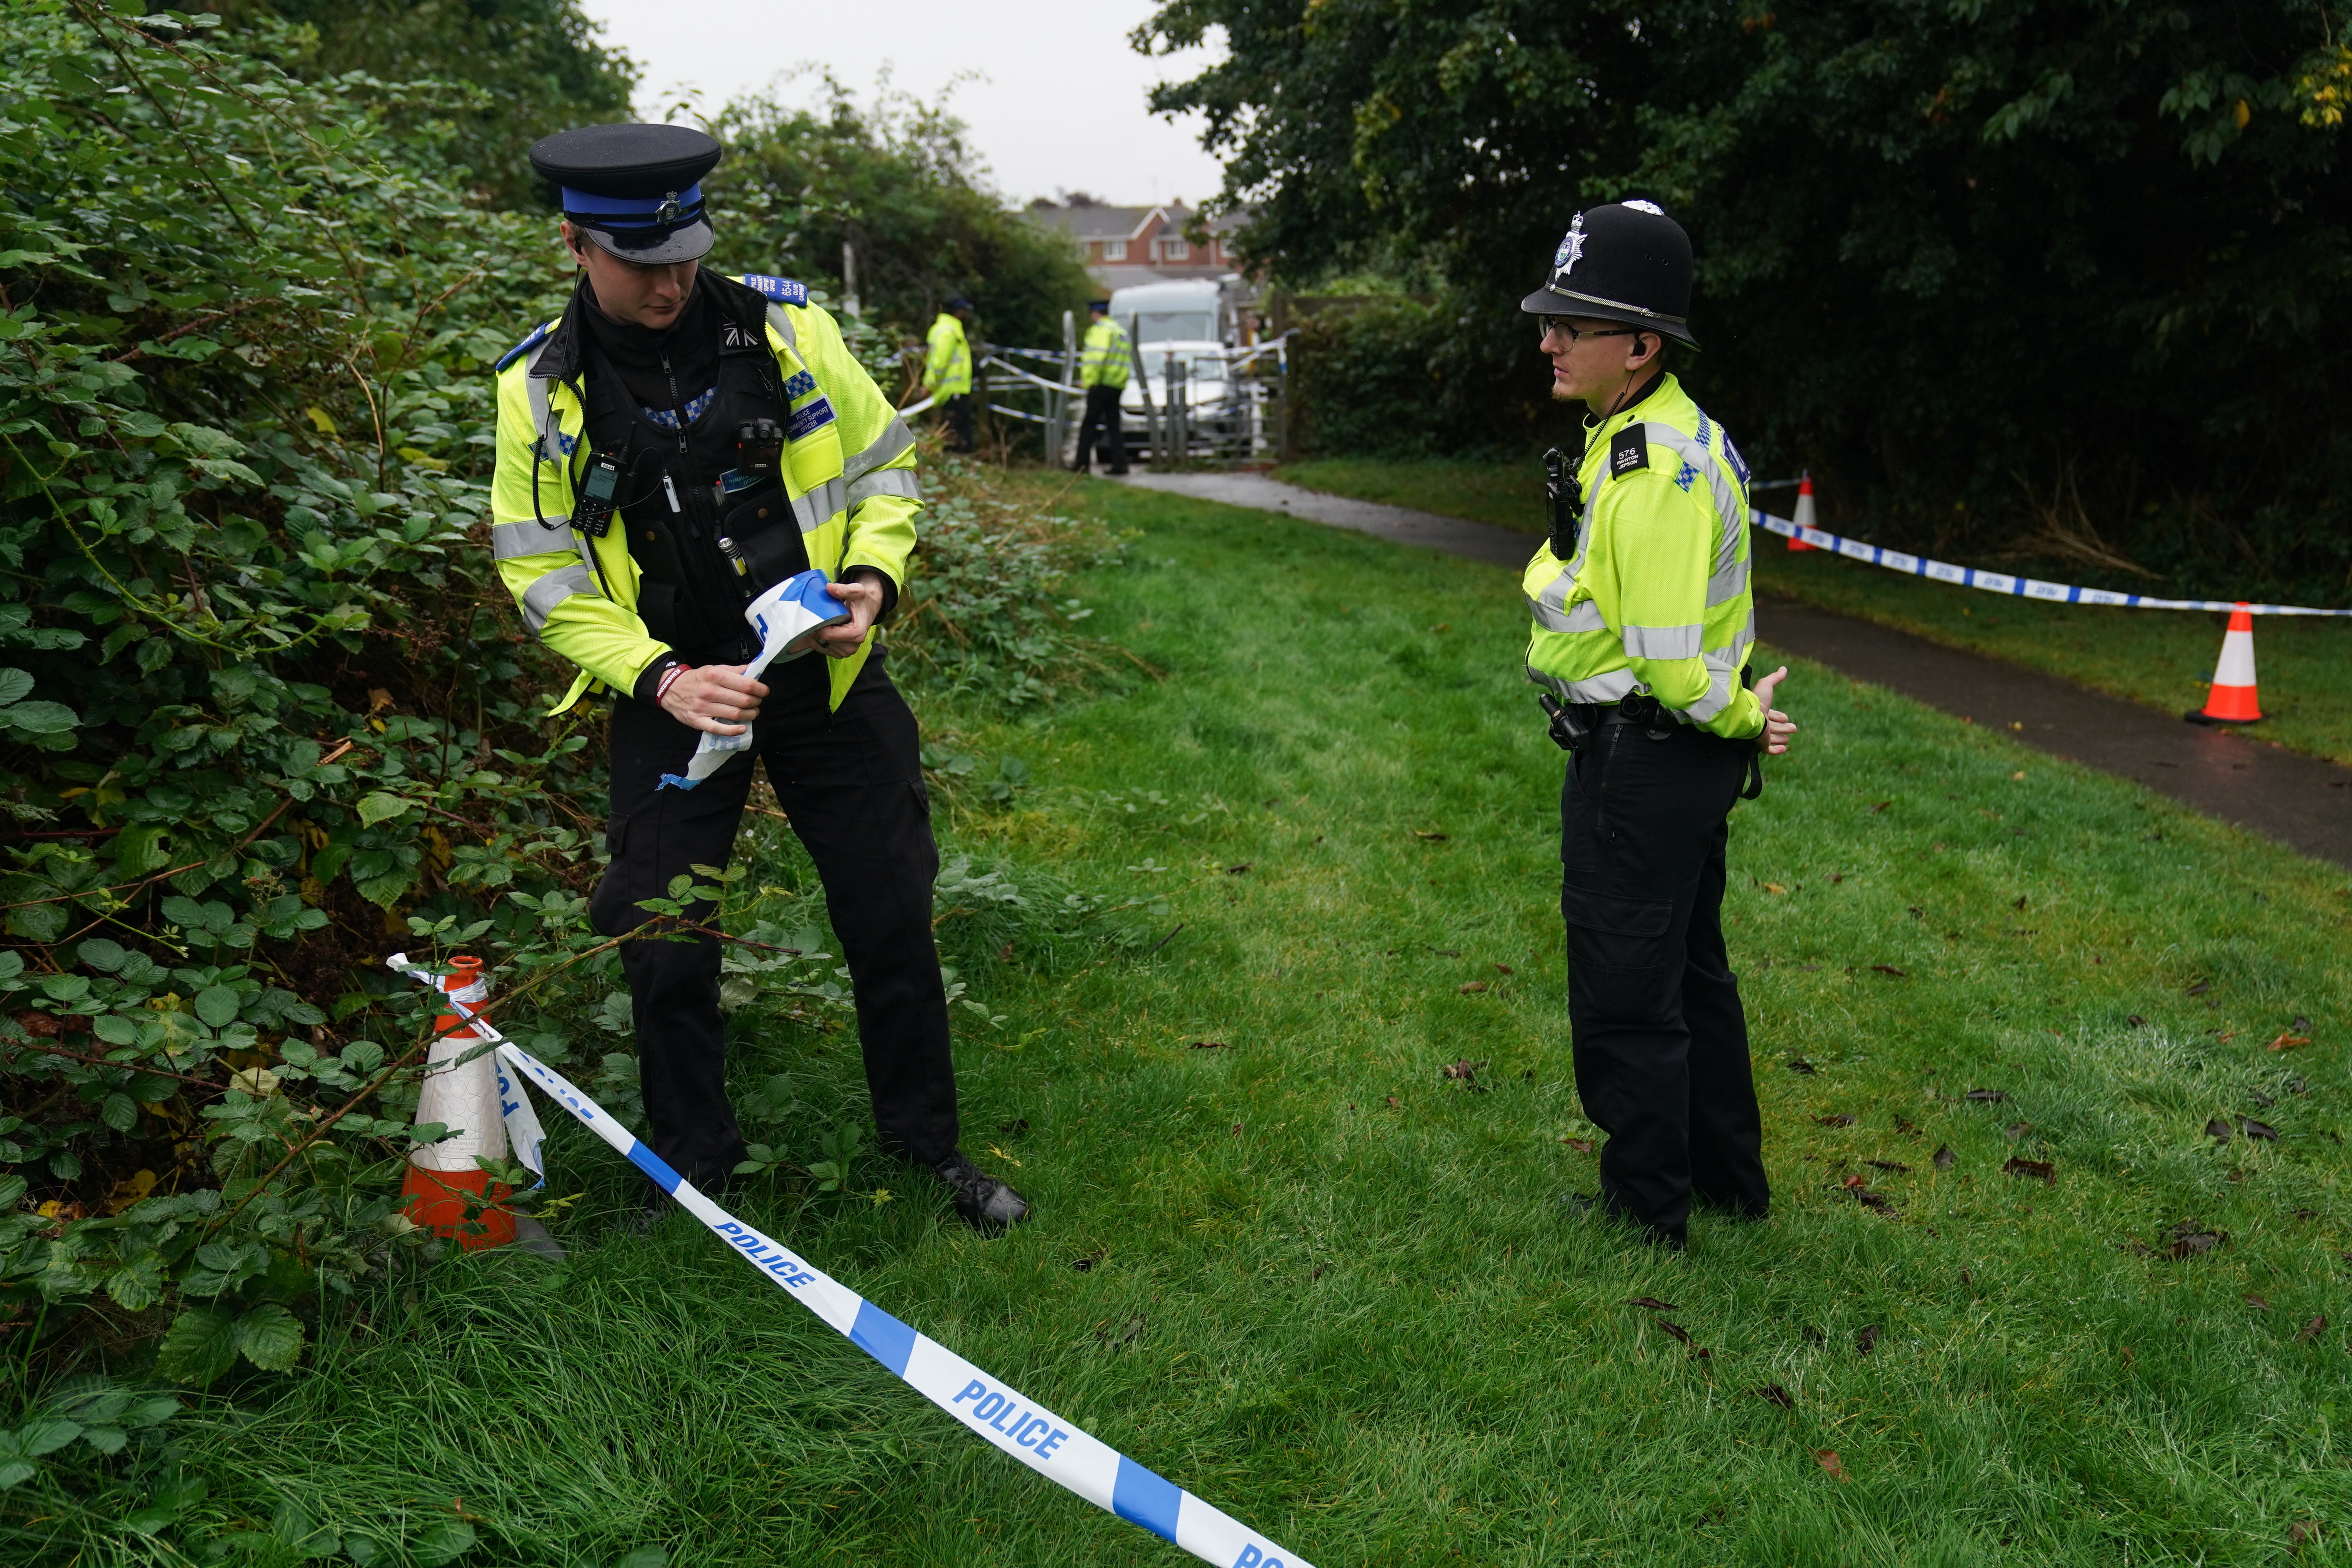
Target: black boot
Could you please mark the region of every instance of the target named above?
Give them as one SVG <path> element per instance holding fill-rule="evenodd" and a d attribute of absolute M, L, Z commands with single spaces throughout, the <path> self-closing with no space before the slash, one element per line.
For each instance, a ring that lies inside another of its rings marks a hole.
<path fill-rule="evenodd" d="M 1011 1225 L 1025 1220 L 1031 1213 L 1029 1204 L 1005 1182 L 983 1173 L 959 1150 L 936 1163 L 934 1169 L 950 1189 L 959 1215 L 976 1230 L 985 1235 L 998 1234 Z"/>

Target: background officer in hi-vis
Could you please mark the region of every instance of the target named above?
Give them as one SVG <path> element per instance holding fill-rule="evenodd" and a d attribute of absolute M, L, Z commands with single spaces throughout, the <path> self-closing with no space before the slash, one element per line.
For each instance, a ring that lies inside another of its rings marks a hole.
<path fill-rule="evenodd" d="M 946 1000 L 930 925 L 937 859 L 913 715 L 889 679 L 873 626 L 889 613 L 905 576 L 919 503 L 912 436 L 801 284 L 772 277 L 724 278 L 697 266 L 715 240 L 698 184 L 721 155 L 710 137 L 677 125 L 610 125 L 551 135 L 532 148 L 533 166 L 562 193 L 562 241 L 582 268 L 572 300 L 499 362 L 493 534 L 499 571 L 534 635 L 580 669 L 558 712 L 594 692 L 611 693 L 609 868 L 591 903 L 591 919 L 606 936 L 638 929 L 676 876 L 729 861 L 757 754 L 823 880 L 829 914 L 853 979 L 865 1066 L 883 1148 L 936 1170 L 967 1223 L 990 1230 L 1026 1217 L 1026 1203 L 961 1154 Z M 721 1189 L 746 1150 L 725 1090 L 719 943 L 701 937 L 625 943 L 650 1146 L 703 1191 Z M 743 613 L 753 595 L 815 567 L 847 618 L 821 635 L 819 652 L 747 679 L 743 667 L 761 650 Z M 689 772 L 701 736 L 740 736 L 750 727 L 752 745 L 704 776 Z"/>
<path fill-rule="evenodd" d="M 1566 924 L 1574 1066 L 1585 1114 L 1610 1135 L 1601 1158 L 1601 1204 L 1663 1246 L 1682 1247 L 1693 1198 L 1740 1218 L 1762 1219 L 1769 1205 L 1745 1021 L 1721 927 L 1728 815 L 1736 799 L 1761 790 L 1760 755 L 1783 753 L 1795 726 L 1770 705 L 1785 668 L 1747 685 L 1755 626 L 1749 586 L 1748 470 L 1725 431 L 1692 401 L 1665 366 L 1666 339 L 1697 350 L 1686 322 L 1694 268 L 1688 236 L 1654 204 L 1635 200 L 1580 212 L 1556 252 L 1549 281 L 1521 302 L 1539 321 L 1556 398 L 1589 408 L 1583 458 L 1571 472 L 1551 453 L 1551 533 L 1522 581 L 1535 621 L 1526 665 L 1570 759 L 1562 796 L 1562 910 Z"/>

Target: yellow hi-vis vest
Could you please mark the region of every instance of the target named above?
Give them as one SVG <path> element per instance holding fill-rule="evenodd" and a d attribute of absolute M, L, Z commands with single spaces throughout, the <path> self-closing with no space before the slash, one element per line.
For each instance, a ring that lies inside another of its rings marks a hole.
<path fill-rule="evenodd" d="M 950 313 L 941 311 L 929 330 L 927 340 L 924 384 L 941 403 L 950 396 L 969 395 L 973 385 L 973 371 L 969 345 L 961 321 Z"/>
<path fill-rule="evenodd" d="M 1535 620 L 1526 660 L 1528 679 L 1571 703 L 1612 703 L 1636 692 L 1651 696 L 1682 721 L 1730 739 L 1751 738 L 1763 730 L 1762 711 L 1739 676 L 1754 635 L 1746 466 L 1727 437 L 1668 375 L 1641 403 L 1604 422 L 1590 437 L 1578 477 L 1583 510 L 1573 559 L 1562 563 L 1547 541 L 1523 573 L 1523 589 Z"/>
<path fill-rule="evenodd" d="M 551 375 L 536 374 L 539 347 L 558 323 L 549 321 L 502 360 L 497 381 L 497 457 L 491 489 L 492 541 L 498 568 L 533 636 L 580 669 L 555 712 L 566 711 L 588 691 L 606 687 L 626 694 L 645 669 L 670 649 L 650 635 L 635 613 L 640 578 L 619 520 L 594 542 L 569 526 L 585 413 L 574 391 Z M 754 275 L 739 279 L 767 297 L 766 336 L 789 406 L 781 475 L 810 563 L 837 581 L 856 567 L 873 566 L 903 588 L 920 503 L 912 434 L 843 342 L 836 322 L 794 281 Z M 829 661 L 831 707 L 837 709 L 874 647 L 871 632 L 854 658 Z"/>
<path fill-rule="evenodd" d="M 1079 383 L 1082 387 L 1105 386 L 1123 389 L 1129 382 L 1131 367 L 1128 334 L 1116 320 L 1107 317 L 1091 323 L 1084 338 Z"/>

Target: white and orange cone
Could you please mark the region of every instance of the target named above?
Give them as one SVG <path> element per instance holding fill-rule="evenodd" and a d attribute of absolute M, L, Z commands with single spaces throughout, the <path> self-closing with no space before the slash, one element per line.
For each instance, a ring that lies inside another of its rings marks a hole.
<path fill-rule="evenodd" d="M 502 1205 L 511 1189 L 494 1181 L 477 1163 L 478 1157 L 507 1160 L 509 1149 L 493 1055 L 487 1053 L 459 1066 L 457 1059 L 480 1046 L 483 1038 L 453 1010 L 439 1015 L 415 1119 L 418 1124 L 439 1123 L 455 1131 L 435 1144 L 414 1146 L 403 1190 L 402 1209 L 418 1227 L 455 1238 L 467 1250 L 507 1245 L 516 1239 L 516 1216 Z M 462 955 L 453 958 L 449 973 L 439 977 L 439 987 L 453 999 L 479 1009 L 488 996 L 479 959 Z"/>
<path fill-rule="evenodd" d="M 2249 724 L 2263 718 L 2259 707 L 2252 617 L 2247 603 L 2239 601 L 2231 612 L 2206 707 L 2183 715 L 2189 721 L 2205 724 Z"/>
<path fill-rule="evenodd" d="M 1792 521 L 1800 532 L 1788 538 L 1787 549 L 1791 552 L 1811 551 L 1820 548 L 1805 542 L 1801 537 L 1802 530 L 1818 528 L 1816 502 L 1809 468 L 1801 473 Z"/>

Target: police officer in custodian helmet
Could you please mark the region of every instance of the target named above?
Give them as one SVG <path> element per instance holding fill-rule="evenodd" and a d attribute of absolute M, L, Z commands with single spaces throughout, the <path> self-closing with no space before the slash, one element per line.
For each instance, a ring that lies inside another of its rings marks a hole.
<path fill-rule="evenodd" d="M 1759 755 L 1783 753 L 1795 726 L 1770 705 L 1785 668 L 1748 685 L 1747 657 L 1756 634 L 1749 584 L 1748 469 L 1725 430 L 1698 407 L 1666 367 L 1667 342 L 1697 350 L 1686 321 L 1694 271 L 1688 236 L 1655 205 L 1637 199 L 1580 212 L 1554 255 L 1549 281 L 1521 302 L 1538 320 L 1555 400 L 1586 405 L 1585 451 L 1572 470 L 1551 453 L 1551 531 L 1522 580 L 1535 620 L 1526 666 L 1569 759 L 1561 802 L 1563 881 L 1574 1068 L 1585 1114 L 1610 1135 L 1601 1156 L 1601 1205 L 1661 1246 L 1681 1248 L 1694 1200 L 1739 1218 L 1763 1218 L 1769 1205 L 1745 1022 L 1720 921 L 1729 810 L 1761 787 Z"/>
<path fill-rule="evenodd" d="M 920 499 L 911 435 L 801 284 L 772 276 L 722 277 L 697 265 L 715 241 L 698 182 L 719 161 L 718 142 L 685 126 L 605 124 L 545 137 L 531 149 L 532 165 L 562 194 L 562 241 L 582 270 L 562 317 L 539 326 L 499 362 L 492 533 L 498 566 L 531 633 L 579 669 L 558 712 L 595 693 L 611 695 L 609 868 L 591 901 L 591 921 L 608 937 L 642 928 L 675 878 L 729 861 L 757 756 L 817 869 L 853 983 L 866 1076 L 883 1148 L 936 1170 L 965 1221 L 989 1231 L 1027 1216 L 1025 1202 L 961 1153 L 947 1002 L 930 928 L 937 859 L 913 715 L 889 679 L 873 627 L 888 615 L 905 578 Z M 722 1186 L 746 1152 L 725 1088 L 718 942 L 647 933 L 620 949 L 633 1007 L 650 1145 L 683 1176 L 708 1192 Z M 773 664 L 755 681 L 742 672 L 761 648 L 743 613 L 754 595 L 816 567 L 848 618 L 822 634 L 816 657 Z M 743 736 L 751 745 L 703 777 L 688 766 L 703 736 Z"/>

